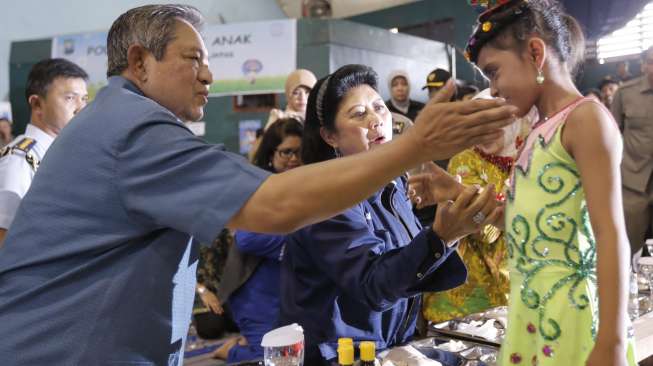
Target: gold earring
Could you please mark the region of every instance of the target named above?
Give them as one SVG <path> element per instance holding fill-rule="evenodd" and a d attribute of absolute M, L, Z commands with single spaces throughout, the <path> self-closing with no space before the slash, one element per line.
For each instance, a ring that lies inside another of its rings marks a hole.
<path fill-rule="evenodd" d="M 545 79 L 543 72 L 540 68 L 538 71 L 538 74 L 536 78 L 536 82 L 538 85 L 542 85 L 544 83 Z"/>

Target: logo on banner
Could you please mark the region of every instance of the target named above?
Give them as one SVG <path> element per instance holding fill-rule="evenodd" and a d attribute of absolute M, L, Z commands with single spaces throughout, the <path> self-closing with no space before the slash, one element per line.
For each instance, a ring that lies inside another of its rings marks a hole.
<path fill-rule="evenodd" d="M 107 47 L 103 45 L 99 45 L 93 46 L 94 45 L 89 45 L 87 49 L 87 55 L 94 56 L 102 56 L 107 54 L 106 48 Z"/>
<path fill-rule="evenodd" d="M 66 55 L 70 55 L 74 53 L 75 49 L 75 41 L 72 39 L 67 39 L 63 41 L 63 47 L 65 56 Z"/>
<path fill-rule="evenodd" d="M 262 62 L 256 59 L 248 59 L 243 63 L 242 70 L 243 74 L 250 84 L 255 84 L 256 80 L 256 75 L 260 73 L 263 69 L 263 65 Z"/>

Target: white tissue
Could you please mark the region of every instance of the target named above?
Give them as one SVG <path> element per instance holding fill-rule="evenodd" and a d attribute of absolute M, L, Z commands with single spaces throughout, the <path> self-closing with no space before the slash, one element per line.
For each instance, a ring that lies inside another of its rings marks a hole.
<path fill-rule="evenodd" d="M 409 346 L 398 347 L 391 349 L 383 359 L 382 366 L 442 366 L 442 363 L 429 359 L 413 347 L 409 345 Z"/>

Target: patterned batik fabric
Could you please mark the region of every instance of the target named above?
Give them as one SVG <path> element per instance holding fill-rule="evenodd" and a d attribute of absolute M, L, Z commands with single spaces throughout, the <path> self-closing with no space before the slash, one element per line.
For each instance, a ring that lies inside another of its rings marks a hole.
<path fill-rule="evenodd" d="M 233 234 L 228 229 L 224 229 L 216 239 L 210 246 L 200 246 L 199 261 L 197 271 L 197 283 L 203 285 L 216 295 L 222 278 L 222 271 L 225 267 L 227 256 L 229 249 L 234 243 Z M 195 296 L 194 309 L 205 309 L 205 306 L 201 300 L 200 296 Z"/>
<path fill-rule="evenodd" d="M 423 312 L 427 320 L 437 323 L 479 312 L 498 306 L 506 305 L 509 288 L 505 241 L 503 236 L 496 227 L 488 225 L 480 235 L 473 235 L 461 240 L 459 246 L 459 253 L 468 268 L 468 278 L 465 284 L 449 291 L 425 294 Z M 484 187 L 490 184 L 494 184 L 498 192 L 502 192 L 509 174 L 509 167 L 499 167 L 484 158 L 471 148 L 462 152 L 452 158 L 449 165 L 449 173 L 461 176 L 463 185 L 479 185 Z"/>
<path fill-rule="evenodd" d="M 567 116 L 577 105 L 588 100 L 583 98 L 534 129 L 530 135 L 514 169 L 506 210 L 506 239 L 511 283 L 507 334 L 501 349 L 499 365 L 584 365 L 593 347 L 598 327 L 598 302 L 596 270 L 596 245 L 591 226 L 584 193 L 576 163 L 561 144 L 561 131 Z M 629 361 L 634 366 L 632 345 L 629 349 Z"/>

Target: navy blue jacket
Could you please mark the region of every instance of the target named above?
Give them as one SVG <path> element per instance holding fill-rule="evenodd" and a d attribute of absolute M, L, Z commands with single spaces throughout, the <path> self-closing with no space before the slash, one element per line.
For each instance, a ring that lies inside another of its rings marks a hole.
<path fill-rule="evenodd" d="M 376 342 L 377 349 L 381 350 L 408 341 L 414 332 L 417 316 L 421 306 L 421 292 L 447 290 L 463 284 L 467 274 L 466 268 L 455 250 L 446 246 L 430 228 L 423 230 L 412 212 L 410 203 L 405 193 L 405 185 L 403 179 L 398 179 L 373 196 L 333 218 L 302 229 L 288 236 L 281 272 L 281 324 L 296 322 L 304 328 L 306 343 L 306 359 L 313 362 L 320 357 L 328 360 L 336 357 L 337 338 L 350 337 L 356 341 L 367 340 Z"/>
<path fill-rule="evenodd" d="M 247 339 L 248 344 L 244 346 L 236 345 L 229 352 L 227 363 L 232 363 L 257 359 L 262 359 L 264 355 L 263 349 L 260 344 L 264 334 L 275 328 L 279 318 L 280 266 L 280 258 L 285 242 L 285 236 L 256 233 L 238 230 L 235 235 L 235 245 L 240 253 L 239 257 L 244 259 L 243 263 L 256 263 L 247 274 L 247 278 L 239 279 L 240 286 L 235 289 L 228 300 L 234 319 L 240 330 L 241 335 Z M 232 250 L 229 255 L 236 254 Z"/>

